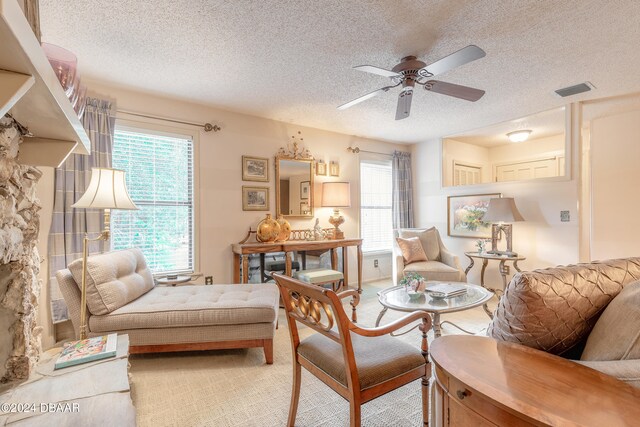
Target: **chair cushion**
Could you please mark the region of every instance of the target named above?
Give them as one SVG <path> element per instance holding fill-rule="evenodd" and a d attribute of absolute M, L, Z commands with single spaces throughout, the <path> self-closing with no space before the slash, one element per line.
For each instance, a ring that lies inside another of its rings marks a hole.
<path fill-rule="evenodd" d="M 518 343 L 555 354 L 563 354 L 585 340 L 596 323 L 598 316 L 620 291 L 626 286 L 640 279 L 640 258 L 627 258 L 537 270 L 530 272 L 517 273 L 508 285 L 498 304 L 488 330 L 488 335 L 496 339 Z"/>
<path fill-rule="evenodd" d="M 279 305 L 279 292 L 274 284 L 249 284 L 247 285 L 188 285 L 177 287 L 159 286 L 132 302 L 106 315 L 90 317 L 89 323 L 91 332 L 100 332 L 152 328 L 169 328 L 216 325 L 236 325 L 275 322 Z"/>
<path fill-rule="evenodd" d="M 86 291 L 87 307 L 92 315 L 102 315 L 107 314 L 127 304 L 154 288 L 155 284 L 150 270 L 147 265 L 142 252 L 136 248 L 90 256 L 87 260 Z M 82 276 L 82 259 L 76 259 L 68 267 L 77 285 L 81 290 Z"/>
<path fill-rule="evenodd" d="M 399 229 L 398 232 L 399 237 L 404 238 L 418 237 L 428 260 L 435 261 L 440 261 L 440 248 L 438 232 L 435 227 L 430 227 L 432 228 L 421 230 L 423 229 Z"/>
<path fill-rule="evenodd" d="M 339 271 L 328 269 L 319 268 L 315 269 L 302 270 L 294 273 L 293 277 L 301 281 L 312 284 L 318 284 L 342 280 L 344 275 Z"/>
<path fill-rule="evenodd" d="M 410 272 L 415 272 L 419 274 L 429 281 L 459 281 L 460 277 L 460 271 L 443 263 L 436 261 L 423 261 L 409 264 L 405 266 L 404 271 L 405 273 Z"/>
<path fill-rule="evenodd" d="M 581 356 L 581 360 L 600 361 L 607 361 L 631 359 L 640 359 L 640 282 L 635 282 L 624 287 L 621 291 L 606 308 L 596 323 L 587 340 L 585 348 Z"/>
<path fill-rule="evenodd" d="M 352 332 L 351 336 L 361 389 L 366 389 L 403 374 L 415 368 L 425 365 L 425 360 L 419 349 L 390 336 L 372 337 L 363 337 Z M 298 347 L 298 354 L 323 371 L 345 387 L 347 386 L 346 369 L 341 345 L 321 334 L 317 333 L 302 341 Z"/>
<path fill-rule="evenodd" d="M 415 262 L 424 261 L 429 261 L 425 253 L 419 238 L 417 237 L 408 238 L 404 238 L 398 237 L 396 240 L 402 254 L 405 265 Z"/>

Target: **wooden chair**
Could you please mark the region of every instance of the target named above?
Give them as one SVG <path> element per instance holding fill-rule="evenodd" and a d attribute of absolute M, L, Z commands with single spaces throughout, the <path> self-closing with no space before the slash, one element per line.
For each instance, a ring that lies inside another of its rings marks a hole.
<path fill-rule="evenodd" d="M 350 403 L 350 427 L 361 426 L 361 405 L 422 377 L 422 397 L 424 426 L 428 425 L 428 390 L 431 371 L 428 359 L 427 334 L 431 326 L 431 318 L 427 312 L 415 312 L 384 326 L 376 328 L 362 328 L 349 320 L 342 305 L 342 299 L 350 297 L 354 317 L 359 298 L 357 291 L 349 290 L 338 293 L 299 281 L 290 277 L 279 274 L 273 274 L 284 302 L 290 334 L 293 356 L 293 383 L 288 426 L 293 427 L 295 423 L 301 383 L 301 365 Z M 422 344 L 421 351 L 410 345 L 387 335 L 417 320 L 421 320 Z M 303 324 L 319 333 L 300 341 L 296 322 Z"/>

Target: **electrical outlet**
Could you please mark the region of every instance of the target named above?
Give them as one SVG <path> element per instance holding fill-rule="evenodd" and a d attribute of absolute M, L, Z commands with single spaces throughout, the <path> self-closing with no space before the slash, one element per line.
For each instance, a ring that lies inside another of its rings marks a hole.
<path fill-rule="evenodd" d="M 375 259 L 374 262 L 374 268 L 378 268 L 379 264 L 378 263 L 378 259 Z"/>
<path fill-rule="evenodd" d="M 570 211 L 566 210 L 565 211 L 561 211 L 560 214 L 561 222 L 570 222 Z"/>
<path fill-rule="evenodd" d="M 212 285 L 213 283 L 213 277 L 211 276 L 206 276 L 205 279 L 205 284 L 208 285 Z"/>

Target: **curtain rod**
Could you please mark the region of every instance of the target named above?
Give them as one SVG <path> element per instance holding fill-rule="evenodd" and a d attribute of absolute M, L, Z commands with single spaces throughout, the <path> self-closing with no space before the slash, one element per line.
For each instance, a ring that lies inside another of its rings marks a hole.
<path fill-rule="evenodd" d="M 123 114 L 153 119 L 194 126 L 203 128 L 206 133 L 212 131 L 217 132 L 221 130 L 220 126 L 209 123 L 208 122 L 203 124 L 199 123 L 190 122 L 179 120 L 171 119 L 164 117 L 145 114 L 135 112 L 127 110 L 118 109 L 117 112 Z"/>
<path fill-rule="evenodd" d="M 360 153 L 366 153 L 382 155 L 390 157 L 394 156 L 393 155 L 388 153 L 377 152 L 373 151 L 363 150 L 356 146 L 357 147 L 349 147 L 346 149 L 350 152 L 355 154 Z"/>

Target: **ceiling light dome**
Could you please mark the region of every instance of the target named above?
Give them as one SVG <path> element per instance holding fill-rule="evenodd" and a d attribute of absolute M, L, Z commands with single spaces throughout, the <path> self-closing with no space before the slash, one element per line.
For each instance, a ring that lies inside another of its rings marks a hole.
<path fill-rule="evenodd" d="M 511 142 L 516 142 L 514 143 L 522 142 L 526 141 L 530 135 L 532 131 L 530 130 L 518 130 L 511 132 L 507 133 L 507 136 Z"/>

